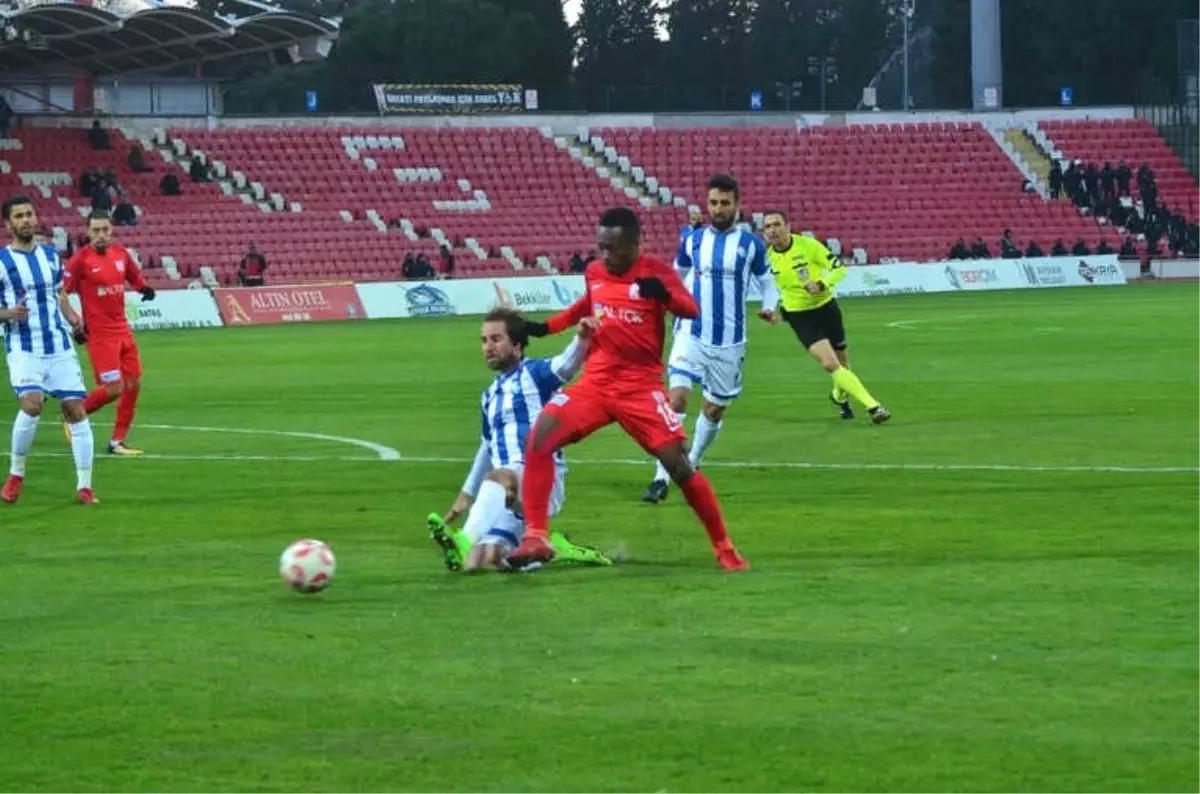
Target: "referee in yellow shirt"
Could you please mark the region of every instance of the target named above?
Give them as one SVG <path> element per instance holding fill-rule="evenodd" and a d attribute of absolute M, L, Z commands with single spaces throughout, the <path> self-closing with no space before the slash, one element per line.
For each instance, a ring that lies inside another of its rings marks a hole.
<path fill-rule="evenodd" d="M 834 287 L 846 274 L 841 262 L 819 240 L 791 233 L 788 215 L 783 210 L 772 210 L 765 215 L 764 226 L 768 244 L 767 261 L 779 289 L 783 317 L 793 329 L 800 342 L 831 376 L 834 388 L 829 399 L 840 408 L 844 420 L 855 418 L 847 394 L 867 408 L 874 423 L 879 424 L 890 420 L 890 414 L 870 393 L 855 374 L 850 370 L 845 331 L 841 312 L 834 295 Z M 761 315 L 772 324 L 778 322 L 773 306 L 764 306 Z"/>

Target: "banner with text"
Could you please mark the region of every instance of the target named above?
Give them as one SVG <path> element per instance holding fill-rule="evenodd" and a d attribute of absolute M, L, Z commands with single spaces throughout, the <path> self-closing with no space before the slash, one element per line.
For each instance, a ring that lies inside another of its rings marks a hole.
<path fill-rule="evenodd" d="M 221 316 L 226 325 L 241 325 L 310 322 L 363 318 L 367 316 L 354 284 L 336 284 L 231 288 L 218 288 L 213 291 Z"/>
<path fill-rule="evenodd" d="M 132 329 L 139 331 L 222 326 L 222 321 L 212 294 L 206 289 L 180 289 L 176 290 L 159 290 L 153 302 L 144 302 L 138 294 L 131 292 L 125 293 L 125 304 L 126 316 Z M 70 302 L 77 312 L 81 311 L 79 295 L 71 294 Z"/>
<path fill-rule="evenodd" d="M 557 311 L 567 307 L 584 293 L 584 278 L 580 275 L 567 276 L 453 280 L 422 282 L 392 282 L 359 284 L 357 289 L 367 316 L 372 319 L 484 314 L 496 306 L 507 306 L 531 312 Z"/>
<path fill-rule="evenodd" d="M 522 86 L 517 84 L 483 84 L 461 85 L 437 84 L 374 84 L 373 89 L 380 114 L 433 113 L 517 113 L 526 109 L 527 95 Z M 536 93 L 532 100 L 536 109 Z"/>

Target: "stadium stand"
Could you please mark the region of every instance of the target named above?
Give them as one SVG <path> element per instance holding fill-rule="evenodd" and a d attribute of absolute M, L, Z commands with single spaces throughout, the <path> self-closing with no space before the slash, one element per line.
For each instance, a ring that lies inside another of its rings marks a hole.
<path fill-rule="evenodd" d="M 1044 121 L 1038 126 L 1067 158 L 1103 165 L 1106 161 L 1115 164 L 1123 158 L 1134 169 L 1143 164 L 1149 165 L 1155 173 L 1155 180 L 1159 190 L 1158 200 L 1173 210 L 1179 209 L 1190 222 L 1197 222 L 1200 206 L 1196 181 L 1152 124 L 1144 119 L 1107 119 L 1091 121 Z M 1139 194 L 1137 183 L 1134 179 L 1130 187 L 1135 196 Z"/>
<path fill-rule="evenodd" d="M 115 130 L 111 152 L 88 150 L 81 130 L 24 129 L 16 133 L 19 148 L 2 151 L 0 185 L 33 185 L 52 201 L 45 220 L 77 232 L 86 204 L 75 187 L 82 169 L 110 167 L 141 212 L 138 227 L 121 229 L 120 237 L 149 263 L 155 280 L 194 279 L 234 283 L 237 263 L 252 242 L 268 257 L 270 281 L 389 280 L 398 278 L 405 254 L 425 253 L 436 266 L 441 242 L 453 245 L 457 276 L 536 275 L 551 267 L 565 272 L 573 252 L 591 250 L 593 222 L 602 209 L 614 204 L 641 205 L 650 251 L 670 257 L 686 214 L 679 202 L 658 202 L 612 183 L 603 156 L 580 159 L 538 129 L 395 129 L 258 127 L 209 130 L 170 129 L 161 156 L 151 153 L 152 174 L 135 174 L 124 164 L 130 141 Z M 1007 227 L 1022 248 L 1031 239 L 1048 251 L 1056 239 L 1120 246 L 1118 231 L 1079 214 L 1068 201 L 1049 201 L 1022 189 L 1023 175 L 979 123 L 920 123 L 899 125 L 819 126 L 799 132 L 788 128 L 592 129 L 585 149 L 599 142 L 688 204 L 702 204 L 709 175 L 727 169 L 742 181 L 748 215 L 779 206 L 791 211 L 796 229 L 839 240 L 844 252 L 865 248 L 870 260 L 943 260 L 955 238 L 983 238 L 992 248 Z M 1163 200 L 1180 202 L 1195 219 L 1195 183 L 1151 126 L 1134 121 L 1118 124 L 1044 122 L 1045 131 L 1065 154 L 1098 161 L 1147 162 L 1156 170 Z M 226 167 L 224 183 L 192 183 L 183 165 L 197 153 Z M 184 196 L 161 196 L 157 182 L 168 168 L 179 175 Z M 298 205 L 300 212 L 276 211 Z"/>

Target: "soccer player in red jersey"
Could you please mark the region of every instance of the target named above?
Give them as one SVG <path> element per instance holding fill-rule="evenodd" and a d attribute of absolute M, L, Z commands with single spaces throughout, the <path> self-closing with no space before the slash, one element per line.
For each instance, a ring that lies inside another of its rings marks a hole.
<path fill-rule="evenodd" d="M 127 284 L 139 293 L 145 301 L 153 300 L 155 295 L 127 250 L 112 242 L 112 222 L 107 212 L 93 211 L 88 220 L 89 244 L 78 251 L 68 262 L 65 289 L 80 295 L 89 356 L 98 386 L 84 400 L 84 408 L 89 415 L 111 402 L 117 400 L 116 419 L 108 449 L 114 455 L 141 455 L 142 451 L 126 446 L 125 440 L 133 421 L 141 385 L 142 369 L 138 349 L 126 316 L 125 293 Z"/>
<path fill-rule="evenodd" d="M 520 545 L 507 558 L 516 565 L 550 561 L 555 553 L 548 540 L 548 507 L 554 482 L 555 452 L 614 422 L 664 465 L 705 528 L 722 568 L 738 571 L 750 567 L 730 541 L 716 495 L 706 476 L 691 467 L 685 447 L 686 436 L 663 388 L 664 377 L 663 350 L 666 312 L 689 319 L 698 316 L 698 306 L 672 267 L 640 252 L 640 224 L 633 210 L 621 207 L 607 210 L 600 219 L 597 235 L 598 261 L 591 262 L 585 271 L 586 292 L 575 304 L 544 323 L 528 323 L 531 334 L 540 336 L 576 326 L 583 317 L 597 316 L 601 327 L 594 333 L 581 380 L 549 400 L 528 436 L 521 490 L 527 531 Z"/>

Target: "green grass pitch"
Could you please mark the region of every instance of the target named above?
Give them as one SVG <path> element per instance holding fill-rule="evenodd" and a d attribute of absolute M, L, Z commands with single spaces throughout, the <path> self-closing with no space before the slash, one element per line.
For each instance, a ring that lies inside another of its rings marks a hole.
<path fill-rule="evenodd" d="M 620 431 L 607 430 L 574 449 L 562 528 L 599 547 L 627 544 L 632 560 L 617 568 L 466 579 L 445 572 L 423 529 L 423 515 L 451 504 L 478 441 L 478 392 L 488 383 L 473 318 L 151 333 L 140 338 L 147 375 L 133 442 L 156 456 L 97 463 L 97 509 L 75 506 L 69 451 L 54 421 L 42 422 L 21 503 L 3 509 L 0 584 L 0 785 L 11 791 L 387 791 L 1198 790 L 1197 298 L 1195 285 L 961 294 L 845 302 L 854 368 L 896 416 L 888 426 L 841 422 L 827 401 L 828 381 L 783 327 L 753 326 L 744 398 L 733 407 L 707 466 L 736 540 L 755 568 L 742 576 L 718 571 L 702 531 L 676 492 L 659 508 L 637 501 L 653 470 Z M 333 587 L 315 598 L 290 593 L 277 577 L 277 556 L 291 540 L 311 536 L 331 543 L 340 565 Z M 339 438 L 380 444 L 417 460 L 380 461 L 375 450 Z M 563 338 L 537 343 L 533 355 L 560 350 Z M 94 417 L 105 439 L 112 413 Z"/>

